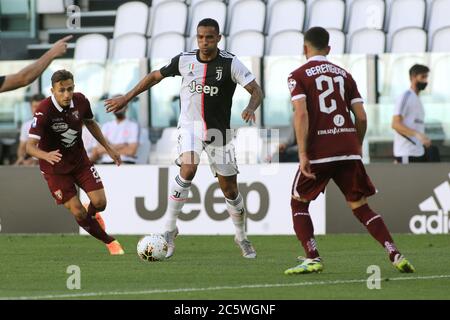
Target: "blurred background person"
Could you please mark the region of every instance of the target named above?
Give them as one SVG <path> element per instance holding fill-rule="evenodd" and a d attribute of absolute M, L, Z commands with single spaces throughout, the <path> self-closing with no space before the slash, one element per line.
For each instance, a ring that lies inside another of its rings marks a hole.
<path fill-rule="evenodd" d="M 33 118 L 30 119 L 22 124 L 20 134 L 19 141 L 19 145 L 17 151 L 17 159 L 13 165 L 19 165 L 32 166 L 38 164 L 38 160 L 34 158 L 29 156 L 26 152 L 26 144 L 28 137 L 28 133 L 31 127 L 32 121 L 33 123 Z M 35 112 L 41 101 L 45 99 L 45 96 L 42 94 L 35 94 L 30 98 L 31 115 L 34 116 Z"/>

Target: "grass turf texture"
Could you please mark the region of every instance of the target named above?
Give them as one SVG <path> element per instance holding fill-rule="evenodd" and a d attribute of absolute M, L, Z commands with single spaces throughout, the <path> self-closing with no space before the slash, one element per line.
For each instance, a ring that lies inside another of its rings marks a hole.
<path fill-rule="evenodd" d="M 417 272 L 413 274 L 402 274 L 396 271 L 388 260 L 383 248 L 367 235 L 329 235 L 317 237 L 320 252 L 324 260 L 324 272 L 320 274 L 285 276 L 282 271 L 297 264 L 294 258 L 303 252 L 294 236 L 251 236 L 258 253 L 257 260 L 243 259 L 231 236 L 181 236 L 177 238 L 175 255 L 169 260 L 161 262 L 145 262 L 140 260 L 136 253 L 137 236 L 117 236 L 127 253 L 123 256 L 109 256 L 105 246 L 88 236 L 70 235 L 42 235 L 38 236 L 0 235 L 0 298 L 46 298 L 69 299 L 450 299 L 450 241 L 448 235 L 394 235 L 397 245 L 416 268 Z M 381 269 L 381 290 L 368 290 L 365 280 L 370 276 L 366 272 L 368 265 L 378 265 Z M 81 271 L 81 290 L 69 290 L 65 287 L 69 275 L 66 271 L 69 265 L 78 265 Z M 440 278 L 429 278 L 432 276 L 445 276 Z M 412 279 L 398 280 L 403 277 Z"/>

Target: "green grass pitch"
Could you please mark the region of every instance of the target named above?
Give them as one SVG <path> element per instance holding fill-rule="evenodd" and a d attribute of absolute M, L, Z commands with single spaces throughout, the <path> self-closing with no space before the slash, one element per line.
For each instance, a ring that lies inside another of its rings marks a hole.
<path fill-rule="evenodd" d="M 104 245 L 90 237 L 75 235 L 0 235 L 0 298 L 55 299 L 292 299 L 300 300 L 307 299 L 450 299 L 450 239 L 448 235 L 394 235 L 397 245 L 418 270 L 413 274 L 402 274 L 396 271 L 390 263 L 383 249 L 368 235 L 329 235 L 317 237 L 320 252 L 324 260 L 324 271 L 319 274 L 285 276 L 282 271 L 296 264 L 295 258 L 303 252 L 294 236 L 251 236 L 258 253 L 257 260 L 243 259 L 231 236 L 178 236 L 176 254 L 169 260 L 161 262 L 145 262 L 140 260 L 136 253 L 137 236 L 116 236 L 126 251 L 125 256 L 109 256 Z M 381 289 L 368 290 L 366 281 L 369 276 L 366 269 L 371 265 L 378 265 L 381 270 Z M 69 290 L 66 286 L 67 279 L 72 275 L 66 272 L 69 265 L 75 265 L 80 268 L 81 290 Z"/>

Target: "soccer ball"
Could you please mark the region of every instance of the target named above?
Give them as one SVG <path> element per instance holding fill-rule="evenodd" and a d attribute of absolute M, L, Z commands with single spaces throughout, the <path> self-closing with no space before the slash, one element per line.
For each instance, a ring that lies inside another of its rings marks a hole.
<path fill-rule="evenodd" d="M 159 234 L 152 234 L 145 236 L 140 239 L 137 244 L 137 250 L 138 256 L 142 259 L 146 261 L 159 261 L 164 260 L 168 249 L 168 245 L 163 235 Z"/>

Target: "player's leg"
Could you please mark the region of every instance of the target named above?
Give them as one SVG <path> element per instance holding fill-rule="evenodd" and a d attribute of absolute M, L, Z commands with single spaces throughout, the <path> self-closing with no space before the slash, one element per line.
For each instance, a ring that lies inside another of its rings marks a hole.
<path fill-rule="evenodd" d="M 389 254 L 389 258 L 396 268 L 403 272 L 414 272 L 414 267 L 402 256 L 397 248 L 387 227 L 382 217 L 371 209 L 367 202 L 367 197 L 372 195 L 376 192 L 375 188 L 365 170 L 363 163 L 359 161 L 342 161 L 340 168 L 333 179 L 343 193 L 356 218 L 365 226 L 371 236 L 383 246 Z"/>
<path fill-rule="evenodd" d="M 225 199 L 227 210 L 235 227 L 235 242 L 240 247 L 243 257 L 248 258 L 256 258 L 256 251 L 250 241 L 248 240 L 245 229 L 246 216 L 246 212 L 242 196 L 239 192 L 237 182 L 237 175 L 225 176 L 217 174 L 219 185 L 225 197 Z"/>
<path fill-rule="evenodd" d="M 312 168 L 316 176 L 316 180 L 309 179 L 302 175 L 299 169 L 297 172 L 292 186 L 291 199 L 291 209 L 294 229 L 295 233 L 303 248 L 305 253 L 305 257 L 298 257 L 300 264 L 292 268 L 285 270 L 285 274 L 289 275 L 294 274 L 304 274 L 316 272 L 321 272 L 323 268 L 322 260 L 319 254 L 316 241 L 314 234 L 314 226 L 309 211 L 310 201 L 315 199 L 325 188 L 329 180 L 330 174 L 330 169 L 328 164 L 321 164 L 319 165 L 313 165 Z"/>

